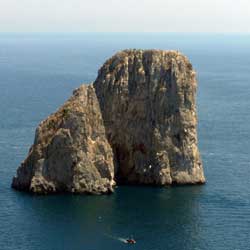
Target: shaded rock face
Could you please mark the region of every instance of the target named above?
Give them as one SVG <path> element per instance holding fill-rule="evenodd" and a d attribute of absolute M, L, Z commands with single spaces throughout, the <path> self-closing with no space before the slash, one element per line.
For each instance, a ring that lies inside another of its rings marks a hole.
<path fill-rule="evenodd" d="M 116 54 L 102 66 L 94 83 L 89 85 L 83 85 L 73 93 L 72 97 L 54 114 L 50 116 L 37 127 L 34 143 L 27 158 L 17 170 L 17 176 L 13 178 L 12 186 L 18 189 L 27 190 L 37 193 L 64 192 L 89 193 L 103 193 L 112 192 L 115 183 L 151 184 L 157 185 L 205 183 L 205 179 L 197 145 L 197 138 L 196 127 L 197 121 L 195 101 L 196 89 L 195 73 L 190 63 L 186 57 L 175 51 L 145 50 L 126 50 Z"/>

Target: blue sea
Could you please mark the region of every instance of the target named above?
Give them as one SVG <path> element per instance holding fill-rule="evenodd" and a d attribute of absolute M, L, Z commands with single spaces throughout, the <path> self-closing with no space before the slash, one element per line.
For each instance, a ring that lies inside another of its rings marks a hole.
<path fill-rule="evenodd" d="M 240 34 L 188 34 L 134 33 L 78 33 L 58 34 L 0 33 L 0 250 L 121 250 L 125 249 L 144 250 L 243 250 L 250 249 L 250 35 Z M 98 70 L 104 61 L 117 51 L 126 48 L 151 48 L 179 50 L 189 57 L 196 70 L 199 84 L 197 98 L 199 121 L 198 127 L 199 145 L 203 161 L 207 184 L 202 186 L 188 186 L 165 188 L 122 186 L 115 189 L 115 194 L 102 196 L 70 195 L 36 196 L 15 191 L 10 188 L 12 177 L 20 163 L 26 157 L 29 147 L 33 142 L 35 129 L 39 122 L 53 112 L 71 95 L 72 91 L 82 83 L 94 81 Z M 122 241 L 132 235 L 137 241 L 136 245 L 127 245 Z"/>

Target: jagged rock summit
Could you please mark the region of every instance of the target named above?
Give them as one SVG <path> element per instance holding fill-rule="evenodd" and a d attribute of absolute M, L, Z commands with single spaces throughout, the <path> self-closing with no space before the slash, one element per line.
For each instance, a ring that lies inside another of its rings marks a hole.
<path fill-rule="evenodd" d="M 94 83 L 83 85 L 73 92 L 73 96 L 56 112 L 40 123 L 36 131 L 34 143 L 26 159 L 17 170 L 17 175 L 13 178 L 12 187 L 20 190 L 24 190 L 42 194 L 58 192 L 89 193 L 99 194 L 112 192 L 114 186 L 121 183 L 144 184 L 158 185 L 162 186 L 174 184 L 200 184 L 205 182 L 202 165 L 197 145 L 197 134 L 196 130 L 197 120 L 195 98 L 197 85 L 194 71 L 187 57 L 176 51 L 148 50 L 124 50 L 116 54 L 105 62 L 99 71 L 97 78 Z"/>

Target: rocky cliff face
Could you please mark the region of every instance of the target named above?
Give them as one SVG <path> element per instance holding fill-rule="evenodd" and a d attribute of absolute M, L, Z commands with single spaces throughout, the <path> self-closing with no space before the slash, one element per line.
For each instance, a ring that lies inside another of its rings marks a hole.
<path fill-rule="evenodd" d="M 17 189 L 26 190 L 36 193 L 65 192 L 73 192 L 80 193 L 84 192 L 95 193 L 105 193 L 113 190 L 114 180 L 113 154 L 112 149 L 107 140 L 105 134 L 105 130 L 95 90 L 92 85 L 82 85 L 79 89 L 75 90 L 72 97 L 55 113 L 50 116 L 37 127 L 35 138 L 34 145 L 32 146 L 26 159 L 17 170 L 17 176 L 13 178 L 12 186 Z"/>
<path fill-rule="evenodd" d="M 89 85 L 83 85 L 73 93 L 72 97 L 54 114 L 50 116 L 38 126 L 34 143 L 27 158 L 17 170 L 17 175 L 13 180 L 12 186 L 17 189 L 27 190 L 38 193 L 60 192 L 93 193 L 104 193 L 111 192 L 115 183 L 127 183 L 160 185 L 205 183 L 205 179 L 197 145 L 197 138 L 196 127 L 197 121 L 195 101 L 196 87 L 195 73 L 190 63 L 186 57 L 175 51 L 144 50 L 126 50 L 116 54 L 102 66 L 94 83 Z"/>

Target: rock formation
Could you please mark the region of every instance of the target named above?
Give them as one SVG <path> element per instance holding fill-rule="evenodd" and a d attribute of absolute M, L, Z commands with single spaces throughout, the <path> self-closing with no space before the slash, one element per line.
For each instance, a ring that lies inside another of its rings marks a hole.
<path fill-rule="evenodd" d="M 75 90 L 72 97 L 54 114 L 50 116 L 37 127 L 34 144 L 31 148 L 27 158 L 17 170 L 17 177 L 14 177 L 12 184 L 14 188 L 28 190 L 37 193 L 62 192 L 84 192 L 97 193 L 113 191 L 114 179 L 113 155 L 112 149 L 107 140 L 98 101 L 96 97 L 95 91 L 92 85 L 82 85 L 79 89 Z"/>
<path fill-rule="evenodd" d="M 34 144 L 31 148 L 26 159 L 17 170 L 17 176 L 13 178 L 12 187 L 37 193 L 65 192 L 82 193 L 105 193 L 112 192 L 114 185 L 122 183 L 163 185 L 178 184 L 196 184 L 205 182 L 202 165 L 197 146 L 197 136 L 196 129 L 197 119 L 195 102 L 196 86 L 195 72 L 187 58 L 178 52 L 174 51 L 148 50 L 126 50 L 118 53 L 104 63 L 99 72 L 97 78 L 93 84 L 83 85 L 73 92 L 73 96 L 55 113 L 50 116 L 37 127 Z"/>

